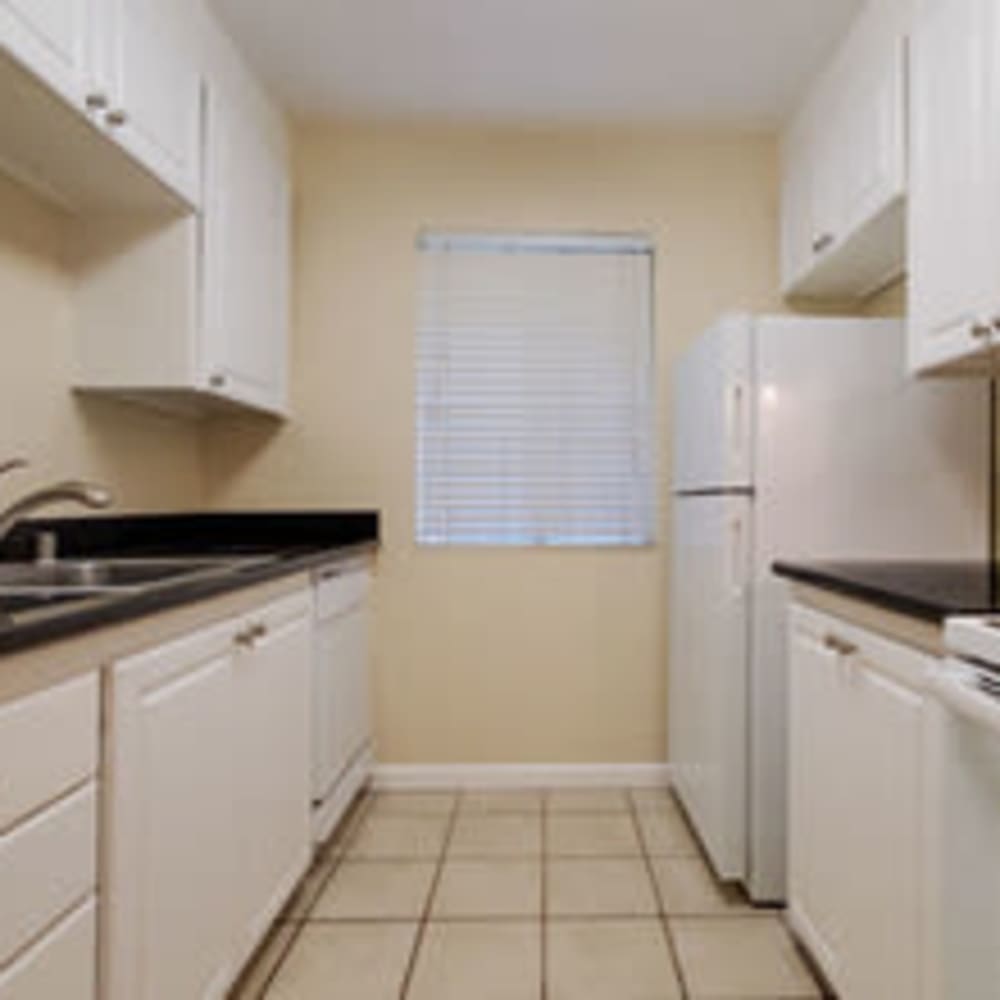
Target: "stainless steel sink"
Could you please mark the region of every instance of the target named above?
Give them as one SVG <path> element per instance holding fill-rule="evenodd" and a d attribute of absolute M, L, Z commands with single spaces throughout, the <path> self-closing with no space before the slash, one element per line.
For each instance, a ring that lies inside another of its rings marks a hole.
<path fill-rule="evenodd" d="M 227 572 L 261 561 L 260 557 L 228 557 L 216 558 L 195 557 L 191 558 L 118 558 L 114 559 L 60 560 L 46 562 L 0 563 L 0 596 L 18 597 L 97 594 L 141 591 L 170 582 Z"/>

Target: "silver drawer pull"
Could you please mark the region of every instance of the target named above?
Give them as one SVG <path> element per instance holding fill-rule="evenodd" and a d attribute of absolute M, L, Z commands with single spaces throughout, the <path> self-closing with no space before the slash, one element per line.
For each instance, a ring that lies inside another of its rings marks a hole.
<path fill-rule="evenodd" d="M 815 239 L 812 244 L 813 252 L 817 254 L 821 253 L 828 249 L 835 242 L 835 237 L 829 233 L 824 233 Z"/>
<path fill-rule="evenodd" d="M 823 639 L 823 643 L 824 647 L 840 656 L 848 657 L 855 654 L 859 651 L 857 646 L 832 634 L 826 634 Z"/>

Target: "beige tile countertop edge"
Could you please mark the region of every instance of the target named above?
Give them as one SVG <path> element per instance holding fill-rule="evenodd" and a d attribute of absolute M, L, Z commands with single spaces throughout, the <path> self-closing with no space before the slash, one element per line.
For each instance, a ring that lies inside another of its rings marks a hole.
<path fill-rule="evenodd" d="M 311 575 L 307 570 L 159 612 L 153 612 L 135 620 L 98 627 L 84 633 L 36 646 L 24 651 L 0 655 L 0 704 L 35 692 L 73 677 L 102 668 L 124 657 L 153 647 L 208 625 L 241 615 L 270 601 L 311 587 Z"/>
<path fill-rule="evenodd" d="M 864 601 L 847 597 L 802 583 L 792 583 L 790 587 L 791 600 L 819 611 L 832 615 L 852 624 L 932 655 L 940 657 L 945 654 L 943 629 L 941 625 L 881 608 Z"/>

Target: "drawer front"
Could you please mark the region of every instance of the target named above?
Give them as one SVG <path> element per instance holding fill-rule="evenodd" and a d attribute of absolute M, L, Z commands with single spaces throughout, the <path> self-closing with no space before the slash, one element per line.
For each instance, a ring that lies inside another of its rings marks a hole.
<path fill-rule="evenodd" d="M 323 619 L 345 613 L 364 601 L 367 596 L 370 584 L 370 573 L 365 569 L 356 567 L 352 569 L 346 568 L 342 571 L 334 568 L 320 574 L 316 587 L 316 609 L 318 618 Z"/>
<path fill-rule="evenodd" d="M 35 811 L 95 774 L 97 769 L 99 730 L 99 690 L 98 675 L 94 673 L 22 699 L 0 705 L 0 761 L 17 763 L 0 780 L 0 833 L 10 828 L 21 818 Z"/>
<path fill-rule="evenodd" d="M 0 964 L 8 961 L 57 919 L 92 893 L 96 882 L 97 795 L 95 782 L 90 783 L 16 827 L 0 839 Z"/>
<path fill-rule="evenodd" d="M 91 897 L 6 968 L 0 969 L 0 1000 L 96 1000 L 96 901 Z"/>

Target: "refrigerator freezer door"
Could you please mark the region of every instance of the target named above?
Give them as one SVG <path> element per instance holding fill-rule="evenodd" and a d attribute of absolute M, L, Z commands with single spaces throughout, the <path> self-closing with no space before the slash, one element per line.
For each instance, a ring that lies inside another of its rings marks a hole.
<path fill-rule="evenodd" d="M 725 318 L 698 338 L 676 364 L 674 377 L 673 492 L 718 489 L 746 488 L 752 485 L 753 341 L 753 321 L 750 317 L 734 315 Z"/>
<path fill-rule="evenodd" d="M 744 880 L 746 872 L 747 715 L 746 711 L 751 527 L 752 500 L 745 496 L 720 495 L 674 498 L 673 505 L 674 529 L 670 631 L 669 755 L 675 787 L 718 874 L 723 879 Z"/>

